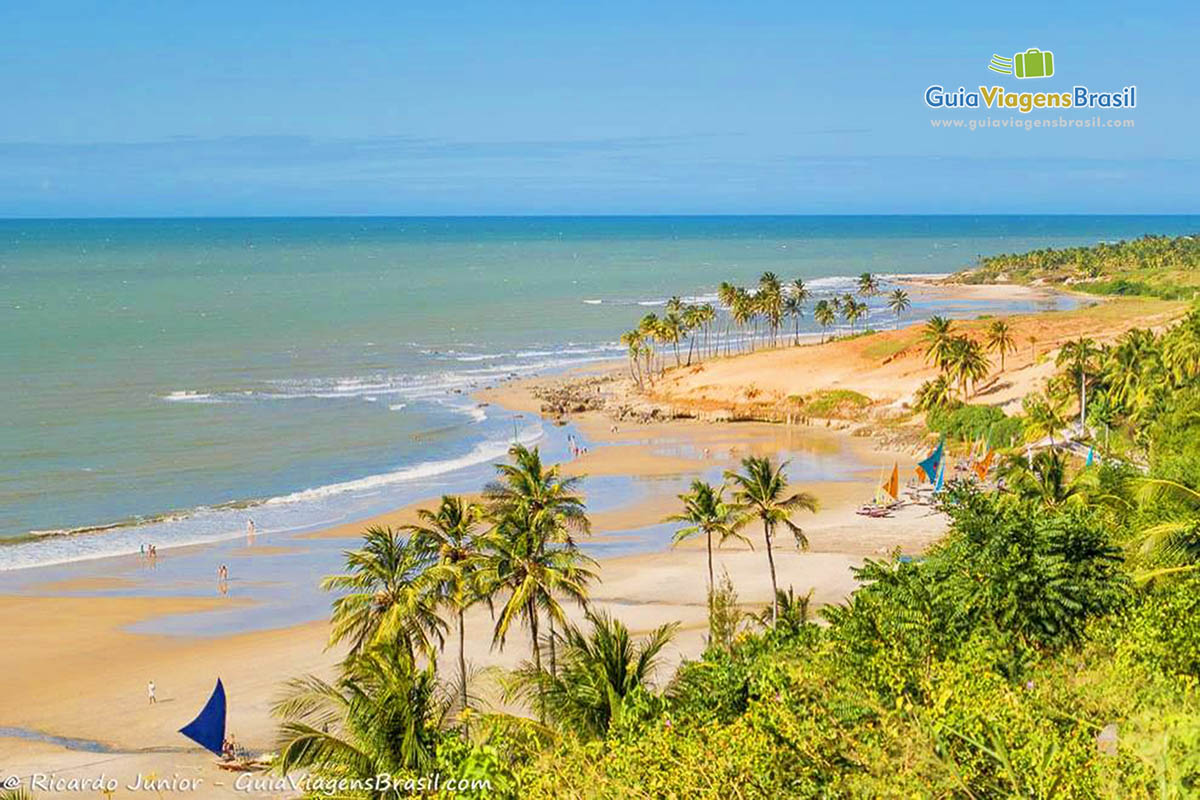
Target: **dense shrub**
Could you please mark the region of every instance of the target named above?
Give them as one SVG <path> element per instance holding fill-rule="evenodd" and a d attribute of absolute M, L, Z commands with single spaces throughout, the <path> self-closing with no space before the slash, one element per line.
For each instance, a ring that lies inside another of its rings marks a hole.
<path fill-rule="evenodd" d="M 931 431 L 944 434 L 952 441 L 975 441 L 983 437 L 995 447 L 1008 447 L 1012 441 L 1019 440 L 1021 433 L 1021 421 L 1017 418 L 1007 416 L 999 407 L 984 405 L 962 405 L 950 408 L 935 408 L 930 410 L 926 418 L 926 425 Z"/>

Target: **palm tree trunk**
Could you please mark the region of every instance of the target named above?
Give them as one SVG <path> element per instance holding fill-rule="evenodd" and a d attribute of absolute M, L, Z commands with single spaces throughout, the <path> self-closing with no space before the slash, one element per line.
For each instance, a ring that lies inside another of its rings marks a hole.
<path fill-rule="evenodd" d="M 541 723 L 545 724 L 545 711 L 541 681 L 541 660 L 539 642 L 538 621 L 536 609 L 532 601 L 528 602 L 526 611 L 532 640 L 532 652 L 535 668 L 539 677 L 538 696 L 538 718 Z"/>
<path fill-rule="evenodd" d="M 555 631 L 555 624 L 553 616 L 549 616 L 549 645 L 550 671 L 552 676 L 557 676 L 556 652 Z"/>
<path fill-rule="evenodd" d="M 772 594 L 772 627 L 776 625 L 778 614 L 778 592 L 777 585 L 776 570 L 773 558 L 772 543 L 772 535 L 770 526 L 764 522 L 764 529 L 765 539 L 770 571 Z"/>
<path fill-rule="evenodd" d="M 1080 434 L 1083 435 L 1085 428 L 1086 396 L 1085 393 L 1085 373 L 1082 368 L 1080 371 Z"/>
<path fill-rule="evenodd" d="M 714 573 L 713 564 L 712 541 L 712 535 L 710 531 L 707 534 L 707 550 L 708 582 L 708 590 L 710 601 L 714 590 Z"/>
<path fill-rule="evenodd" d="M 461 707 L 462 713 L 466 711 L 468 703 L 467 688 L 467 671 L 465 657 L 465 632 L 464 609 L 460 607 L 458 611 L 459 645 L 459 651 L 458 655 L 460 675 L 461 703 Z M 464 720 L 464 731 L 466 727 L 466 723 Z"/>

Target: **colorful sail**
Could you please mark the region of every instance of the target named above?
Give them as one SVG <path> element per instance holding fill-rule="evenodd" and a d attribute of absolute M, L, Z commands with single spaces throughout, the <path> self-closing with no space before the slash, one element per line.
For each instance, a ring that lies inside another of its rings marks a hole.
<path fill-rule="evenodd" d="M 975 464 L 973 468 L 976 474 L 981 481 L 986 479 L 989 470 L 995 453 L 995 450 L 989 450 L 984 458 Z"/>
<path fill-rule="evenodd" d="M 936 492 L 942 491 L 944 483 L 944 477 L 945 465 L 943 461 L 940 471 L 937 473 L 937 478 L 934 490 Z"/>
<path fill-rule="evenodd" d="M 936 448 L 932 451 L 928 457 L 918 463 L 918 468 L 922 474 L 925 480 L 932 482 L 936 480 L 942 460 L 945 440 L 944 436 Z"/>
<path fill-rule="evenodd" d="M 893 469 L 890 478 L 883 485 L 883 490 L 894 500 L 899 498 L 899 480 L 898 463 L 894 463 Z"/>
<path fill-rule="evenodd" d="M 194 720 L 178 731 L 218 756 L 223 755 L 222 750 L 225 738 L 226 714 L 226 699 L 222 681 L 218 678 L 215 688 L 208 701 Z"/>

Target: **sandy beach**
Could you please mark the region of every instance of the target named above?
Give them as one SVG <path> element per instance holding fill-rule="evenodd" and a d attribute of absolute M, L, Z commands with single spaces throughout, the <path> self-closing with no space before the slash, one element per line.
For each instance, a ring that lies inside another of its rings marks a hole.
<path fill-rule="evenodd" d="M 0 596 L 9 646 L 0 653 L 0 762 L 7 773 L 84 777 L 102 772 L 125 783 L 149 772 L 203 779 L 199 796 L 243 796 L 228 773 L 175 731 L 193 716 L 220 675 L 229 696 L 229 731 L 255 753 L 274 749 L 271 705 L 285 679 L 309 673 L 329 676 L 340 654 L 326 648 L 328 599 L 315 588 L 320 576 L 338 570 L 338 556 L 368 525 L 404 525 L 435 497 L 382 515 L 292 535 L 273 535 L 231 545 L 217 557 L 204 546 L 164 552 L 162 569 L 209 573 L 213 557 L 229 558 L 244 590 L 216 597 L 207 579 L 159 581 L 153 594 L 144 591 L 149 574 L 134 556 L 101 560 L 65 578 L 60 571 L 29 570 L 21 591 Z M 945 522 L 925 506 L 907 506 L 890 518 L 869 520 L 853 512 L 873 495 L 881 472 L 898 462 L 906 479 L 913 460 L 912 444 L 889 451 L 879 438 L 862 435 L 863 424 L 714 422 L 694 418 L 640 423 L 589 410 L 567 420 L 589 451 L 563 464 L 565 473 L 586 476 L 593 531 L 587 542 L 600 563 L 600 582 L 592 589 L 592 603 L 620 617 L 637 633 L 674 620 L 682 625 L 670 652 L 670 663 L 701 653 L 705 628 L 703 542 L 669 546 L 672 527 L 662 520 L 679 506 L 676 496 L 695 476 L 715 480 L 749 454 L 792 459 L 793 483 L 821 499 L 819 512 L 797 518 L 811 543 L 807 553 L 779 543 L 777 558 L 780 586 L 813 592 L 816 605 L 840 602 L 855 587 L 851 569 L 865 559 L 894 551 L 917 555 L 943 532 Z M 667 405 L 695 417 L 718 409 L 762 411 L 822 388 L 849 388 L 867 395 L 876 408 L 898 408 L 931 372 L 920 356 L 917 325 L 868 337 L 748 354 L 670 371 L 642 401 Z M 1092 308 L 1012 318 L 1021 346 L 980 400 L 1009 405 L 1049 370 L 1047 355 L 1062 341 L 1083 332 L 1109 338 L 1133 324 L 1160 324 L 1178 312 L 1176 306 L 1139 301 L 1138 316 L 1118 301 Z M 771 598 L 762 547 L 729 546 L 718 551 L 718 569 L 727 571 L 747 611 L 761 609 Z M 491 647 L 492 622 L 485 607 L 475 607 L 467 616 L 468 658 L 472 668 L 513 666 L 527 656 L 529 644 L 522 630 L 511 634 L 502 652 Z M 261 616 L 254 631 L 202 636 L 145 629 L 165 621 L 233 614 Z M 539 412 L 538 388 L 565 378 L 512 381 L 479 396 L 481 401 L 528 415 Z M 281 581 L 310 598 L 304 623 L 272 625 L 270 608 L 256 594 Z M 145 693 L 149 679 L 158 686 L 158 702 L 150 706 Z M 496 691 L 482 684 L 476 692 L 495 699 Z M 757 545 L 762 532 L 752 526 L 747 532 Z M 621 372 L 619 363 L 598 370 Z"/>

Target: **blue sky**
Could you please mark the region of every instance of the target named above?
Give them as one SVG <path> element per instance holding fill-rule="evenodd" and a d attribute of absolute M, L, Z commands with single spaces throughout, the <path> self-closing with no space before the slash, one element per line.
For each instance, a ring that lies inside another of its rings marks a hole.
<path fill-rule="evenodd" d="M 357 214 L 792 213 L 1197 213 L 1200 182 L 1198 4 L 928 4 L 919 9 L 897 3 L 499 3 L 119 2 L 48 2 L 0 5 L 0 216 L 116 216 Z M 1134 130 L 934 130 L 931 118 L 1018 117 L 1014 112 L 935 112 L 923 105 L 923 91 L 934 82 L 951 88 L 998 84 L 1012 90 L 1118 89 L 1138 85 L 1138 109 L 1103 116 L 1134 119 Z M 1055 52 L 1057 75 L 1044 81 L 1021 81 L 986 71 L 988 59 L 1037 46 Z"/>

